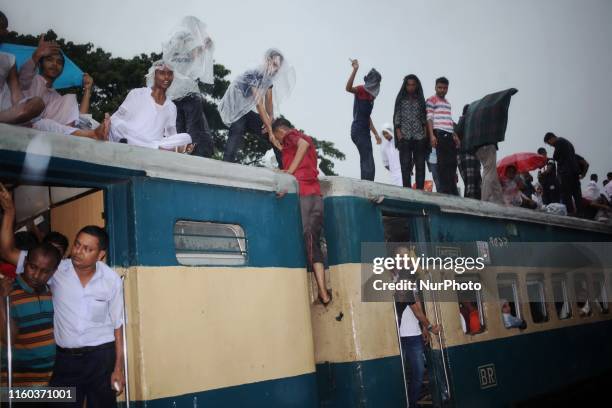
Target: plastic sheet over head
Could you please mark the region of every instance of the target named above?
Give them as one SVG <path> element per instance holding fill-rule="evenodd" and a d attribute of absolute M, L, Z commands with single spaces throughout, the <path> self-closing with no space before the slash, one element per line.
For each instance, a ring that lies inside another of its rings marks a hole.
<path fill-rule="evenodd" d="M 380 84 L 382 77 L 380 73 L 373 67 L 364 78 L 364 87 L 367 92 L 374 97 L 377 97 L 380 90 Z"/>
<path fill-rule="evenodd" d="M 206 24 L 194 16 L 186 16 L 181 21 L 171 32 L 168 40 L 162 44 L 163 60 L 174 67 L 175 79 L 166 94 L 172 99 L 182 98 L 190 93 L 199 93 L 198 80 L 203 83 L 210 84 L 214 83 L 213 62 L 214 44 L 206 29 Z"/>
<path fill-rule="evenodd" d="M 155 71 L 160 70 L 168 70 L 173 71 L 176 79 L 176 73 L 171 65 L 163 60 L 158 60 L 154 62 L 150 68 L 145 76 L 146 82 L 146 86 L 150 88 L 154 86 Z M 174 84 L 174 79 L 173 82 Z"/>
<path fill-rule="evenodd" d="M 295 84 L 295 71 L 282 52 L 276 49 L 269 49 L 264 56 L 263 62 L 257 67 L 246 71 L 232 81 L 220 103 L 218 109 L 223 122 L 228 126 L 255 108 L 259 102 L 264 101 L 268 89 L 272 89 L 272 98 L 275 116 L 279 116 L 278 112 L 280 104 L 289 97 Z"/>

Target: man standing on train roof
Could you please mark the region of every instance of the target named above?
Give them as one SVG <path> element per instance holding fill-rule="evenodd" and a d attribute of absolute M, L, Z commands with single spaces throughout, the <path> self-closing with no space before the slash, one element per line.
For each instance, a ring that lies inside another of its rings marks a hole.
<path fill-rule="evenodd" d="M 272 145 L 279 167 L 283 164 L 280 151 L 282 148 L 272 134 L 271 125 L 275 115 L 275 110 L 282 101 L 290 95 L 295 82 L 295 71 L 288 63 L 284 55 L 278 49 L 269 49 L 265 54 L 263 63 L 258 67 L 245 72 L 232 81 L 218 106 L 218 110 L 222 120 L 229 129 L 228 137 L 223 157 L 224 161 L 237 162 L 236 156 L 243 143 L 245 131 L 260 137 L 267 135 L 269 141 Z"/>
<path fill-rule="evenodd" d="M 177 133 L 176 127 L 177 111 L 176 105 L 165 94 L 173 82 L 174 74 L 173 69 L 166 61 L 161 60 L 153 63 L 146 77 L 147 83 L 146 87 L 131 90 L 122 104 L 112 116 L 109 137 L 112 142 L 124 142 L 128 144 L 166 150 L 180 149 L 180 153 L 188 150 L 192 140 L 188 133 Z"/>
<path fill-rule="evenodd" d="M 553 132 L 547 132 L 544 137 L 544 142 L 549 145 L 555 148 L 553 158 L 558 164 L 557 170 L 560 181 L 561 198 L 562 202 L 567 208 L 568 215 L 577 215 L 580 209 L 582 197 L 580 181 L 580 166 L 574 150 L 573 144 L 566 139 L 561 137 L 557 137 Z"/>
<path fill-rule="evenodd" d="M 324 270 L 324 257 L 320 242 L 323 224 L 323 202 L 318 178 L 317 155 L 315 146 L 311 138 L 293 127 L 289 121 L 283 118 L 278 118 L 271 125 L 272 134 L 282 147 L 283 172 L 293 175 L 298 180 L 299 188 L 300 206 L 304 239 L 307 255 L 308 266 L 314 271 L 318 289 L 318 296 L 321 303 L 326 306 L 331 302 L 332 298 L 325 285 Z"/>
<path fill-rule="evenodd" d="M 24 99 L 18 77 L 15 61 L 15 56 L 4 52 L 0 52 L 0 123 L 15 124 L 22 124 L 30 121 L 40 115 L 44 109 L 44 103 L 42 99 L 38 97 Z M 8 20 L 5 14 L 0 11 L 0 45 L 8 33 Z"/>

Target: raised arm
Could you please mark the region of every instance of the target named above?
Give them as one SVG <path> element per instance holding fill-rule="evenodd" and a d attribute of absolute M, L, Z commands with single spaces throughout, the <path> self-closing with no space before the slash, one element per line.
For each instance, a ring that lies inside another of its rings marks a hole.
<path fill-rule="evenodd" d="M 351 61 L 352 67 L 353 69 L 350 75 L 346 85 L 346 91 L 353 94 L 357 92 L 356 88 L 353 86 L 355 77 L 359 66 L 358 59 L 357 61 L 356 59 Z"/>
<path fill-rule="evenodd" d="M 60 51 L 59 45 L 54 41 L 46 41 L 44 38 L 44 34 L 40 34 L 38 45 L 32 56 L 32 58 L 27 60 L 21 67 L 19 71 L 19 79 L 22 90 L 29 89 L 32 83 L 33 78 L 37 75 L 37 67 L 40 61 L 40 59 L 44 57 Z"/>
<path fill-rule="evenodd" d="M 0 228 L 0 257 L 10 264 L 17 265 L 19 260 L 20 252 L 15 246 L 14 237 L 14 227 L 15 209 L 11 195 L 0 182 L 0 205 L 3 210 L 2 224 Z"/>
<path fill-rule="evenodd" d="M 265 105 L 266 111 L 270 119 L 270 121 L 274 121 L 273 100 L 273 95 L 272 88 L 268 88 L 266 92 Z"/>
<path fill-rule="evenodd" d="M 85 114 L 89 113 L 91 96 L 93 84 L 93 78 L 89 74 L 85 73 L 83 75 L 83 94 L 80 105 L 79 110 L 81 114 Z"/>

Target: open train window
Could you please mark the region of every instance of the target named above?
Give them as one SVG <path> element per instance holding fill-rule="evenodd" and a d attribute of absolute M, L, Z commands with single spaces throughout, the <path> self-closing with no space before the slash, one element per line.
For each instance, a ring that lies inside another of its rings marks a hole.
<path fill-rule="evenodd" d="M 580 317 L 586 317 L 592 315 L 592 306 L 589 297 L 587 281 L 585 274 L 577 274 L 574 278 L 574 288 L 577 306 L 578 308 L 578 313 Z"/>
<path fill-rule="evenodd" d="M 518 284 L 516 276 L 503 274 L 497 277 L 498 294 L 500 299 L 501 317 L 505 327 L 509 329 L 512 328 L 525 328 L 525 323 L 522 317 L 519 301 Z"/>
<path fill-rule="evenodd" d="M 528 275 L 526 281 L 527 291 L 531 315 L 534 323 L 542 323 L 548 321 L 548 314 L 545 300 L 544 277 L 541 275 L 536 274 L 532 275 Z"/>
<path fill-rule="evenodd" d="M 567 286 L 567 280 L 565 275 L 560 274 L 558 275 L 553 275 L 552 280 L 553 295 L 555 308 L 558 318 L 561 320 L 570 318 L 572 315 L 571 302 L 570 304 Z"/>
<path fill-rule="evenodd" d="M 174 241 L 177 260 L 179 264 L 192 266 L 205 265 L 242 265 L 246 264 L 247 252 L 246 239 L 243 228 L 239 225 L 210 222 L 179 220 L 174 226 Z"/>
<path fill-rule="evenodd" d="M 475 334 L 482 333 L 485 329 L 485 320 L 482 299 L 482 295 L 481 291 L 471 290 L 466 290 L 464 291 L 458 291 L 457 294 L 459 306 L 459 317 L 464 333 L 473 335 Z M 469 282 L 480 283 L 480 279 L 478 275 L 467 275 L 463 274 L 455 279 L 457 283 Z"/>
<path fill-rule="evenodd" d="M 608 295 L 606 289 L 604 276 L 602 274 L 598 274 L 593 276 L 593 284 L 594 302 L 597 307 L 601 313 L 605 314 L 609 313 Z"/>

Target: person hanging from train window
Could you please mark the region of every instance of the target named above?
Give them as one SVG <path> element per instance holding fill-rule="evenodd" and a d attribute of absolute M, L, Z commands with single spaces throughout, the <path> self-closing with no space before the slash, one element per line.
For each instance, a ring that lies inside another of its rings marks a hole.
<path fill-rule="evenodd" d="M 186 133 L 178 133 L 176 128 L 177 110 L 176 106 L 166 94 L 174 79 L 174 70 L 172 66 L 163 60 L 159 60 L 153 63 L 146 76 L 146 87 L 131 90 L 124 101 L 111 118 L 110 127 L 110 141 L 115 142 L 120 142 L 133 145 L 157 149 L 178 151 L 182 153 L 191 151 L 192 145 L 192 140 L 190 135 Z"/>
<path fill-rule="evenodd" d="M 350 75 L 345 88 L 347 92 L 354 94 L 353 115 L 353 121 L 351 127 L 351 138 L 358 150 L 360 158 L 360 163 L 361 179 L 373 181 L 375 176 L 375 169 L 370 132 L 374 135 L 377 143 L 381 145 L 382 141 L 372 121 L 371 116 L 375 100 L 379 93 L 382 76 L 376 69 L 372 68 L 364 78 L 364 85 L 353 87 L 354 81 L 359 65 L 358 60 L 354 59 L 351 63 L 353 69 Z"/>
<path fill-rule="evenodd" d="M 501 307 L 504 326 L 509 329 L 510 328 L 518 328 L 522 330 L 527 328 L 526 322 L 522 319 L 517 317 L 512 314 L 512 309 L 509 301 L 505 299 L 501 299 L 502 308 Z"/>
<path fill-rule="evenodd" d="M 223 157 L 224 162 L 237 162 L 237 154 L 243 143 L 245 132 L 260 137 L 267 136 L 275 155 L 279 168 L 281 168 L 283 161 L 280 151 L 282 147 L 273 136 L 271 126 L 280 104 L 290 96 L 295 83 L 295 72 L 283 53 L 276 49 L 268 49 L 265 54 L 263 63 L 257 68 L 248 70 L 234 79 L 226 91 L 218 106 L 218 111 L 225 125 L 229 127 L 228 137 Z"/>
<path fill-rule="evenodd" d="M 163 59 L 169 62 L 174 68 L 174 79 L 167 92 L 167 97 L 173 101 L 177 109 L 176 129 L 180 133 L 186 132 L 191 136 L 194 146 L 191 154 L 203 157 L 211 157 L 214 152 L 212 135 L 204 112 L 205 100 L 200 90 L 200 84 L 214 84 L 213 63 L 214 44 L 206 29 L 206 25 L 195 16 L 186 16 L 181 21 L 172 31 L 168 41 L 163 44 Z"/>
<path fill-rule="evenodd" d="M 77 127 L 80 122 L 80 114 L 88 114 L 93 83 L 93 79 L 87 74 L 83 74 L 83 95 L 80 107 L 74 94 L 60 95 L 53 87 L 53 83 L 61 74 L 64 68 L 65 58 L 58 44 L 53 41 L 46 41 L 43 34 L 41 35 L 37 47 L 30 58 L 19 68 L 19 79 L 23 94 L 27 97 L 40 97 L 44 101 L 45 107 L 40 119 L 33 123 L 32 127 L 39 130 L 84 137 L 99 140 L 108 140 L 108 134 L 109 118 L 106 114 L 104 121 L 94 129 L 86 128 L 81 129 Z"/>
<path fill-rule="evenodd" d="M 38 97 L 30 98 L 24 98 L 19 82 L 16 66 L 16 60 L 14 55 L 6 52 L 0 52 L 0 123 L 15 124 L 27 124 L 41 114 L 44 109 L 44 103 L 42 99 Z M 5 14 L 0 11 L 0 45 L 8 33 L 8 20 Z"/>
<path fill-rule="evenodd" d="M 384 124 L 382 127 L 383 142 L 381 146 L 381 157 L 384 167 L 389 171 L 392 185 L 401 186 L 403 185 L 402 178 L 402 174 L 400 162 L 400 154 L 396 147 L 393 131 L 389 124 Z"/>
<path fill-rule="evenodd" d="M 324 267 L 324 257 L 321 245 L 321 236 L 323 224 L 323 201 L 318 179 L 317 152 L 313 141 L 310 137 L 295 129 L 291 123 L 285 118 L 278 118 L 271 125 L 272 134 L 282 148 L 283 172 L 293 175 L 297 179 L 299 186 L 300 207 L 304 238 L 307 254 L 308 266 L 314 271 L 317 284 L 319 301 L 326 307 L 331 301 L 332 297 L 325 286 Z"/>
<path fill-rule="evenodd" d="M 0 298 L 9 297 L 10 315 L 7 315 L 6 302 L 0 302 L 0 326 L 4 345 L 9 339 L 12 349 L 12 385 L 18 387 L 48 386 L 55 362 L 56 346 L 54 340 L 54 328 L 52 295 L 47 283 L 56 270 L 61 260 L 61 256 L 58 250 L 52 245 L 48 243 L 40 243 L 29 251 L 25 260 L 25 268 L 22 274 L 17 275 L 14 279 L 6 277 L 0 281 Z M 6 340 L 6 333 L 7 318 L 10 322 L 11 328 L 11 338 Z M 2 371 L 2 383 L 6 385 L 7 373 Z M 1 366 L 6 367 L 6 360 Z"/>

